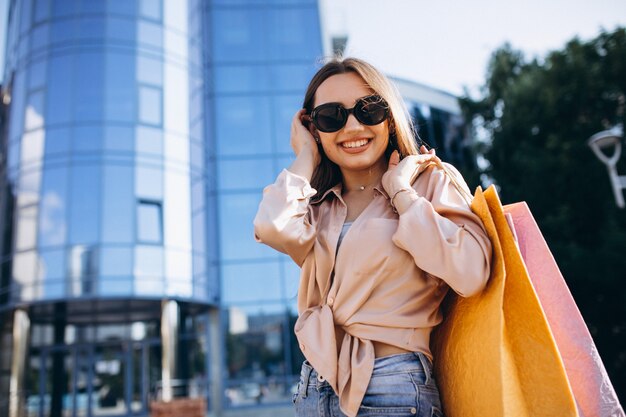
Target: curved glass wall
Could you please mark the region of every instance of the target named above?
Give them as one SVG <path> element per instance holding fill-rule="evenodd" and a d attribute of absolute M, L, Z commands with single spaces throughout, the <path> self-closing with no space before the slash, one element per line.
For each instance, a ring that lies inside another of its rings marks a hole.
<path fill-rule="evenodd" d="M 12 303 L 93 298 L 175 298 L 204 303 L 216 302 L 217 283 L 207 278 L 206 197 L 207 166 L 205 162 L 203 76 L 201 55 L 202 19 L 201 1 L 183 0 L 102 1 L 98 0 L 26 0 L 12 3 L 8 40 L 6 77 L 11 95 L 8 126 L 8 185 L 13 206 L 12 241 L 3 248 L 2 270 L 10 273 L 12 280 L 2 280 L 0 291 Z"/>
<path fill-rule="evenodd" d="M 225 400 L 228 407 L 290 400 L 303 359 L 293 334 L 293 326 L 297 315 L 296 296 L 299 278 L 299 267 L 289 258 L 253 240 L 253 219 L 259 204 L 263 187 L 272 182 L 281 170 L 290 164 L 293 154 L 289 141 L 290 124 L 293 116 L 301 106 L 306 87 L 322 55 L 320 24 L 317 1 L 311 0 L 276 0 L 259 2 L 254 0 L 212 0 L 209 7 L 210 52 L 207 65 L 212 68 L 212 85 L 207 108 L 213 109 L 213 121 L 210 135 L 214 138 L 217 172 L 217 206 L 219 218 L 219 262 L 224 325 L 226 377 Z"/>

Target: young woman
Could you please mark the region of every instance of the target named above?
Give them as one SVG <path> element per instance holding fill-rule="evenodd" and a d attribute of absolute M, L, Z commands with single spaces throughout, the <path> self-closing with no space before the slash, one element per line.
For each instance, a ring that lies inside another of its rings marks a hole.
<path fill-rule="evenodd" d="M 291 166 L 281 172 L 275 183 L 266 187 L 254 222 L 256 239 L 290 256 L 302 269 L 298 297 L 299 318 L 295 326 L 295 332 L 306 360 L 302 366 L 301 379 L 294 400 L 297 416 L 442 416 L 438 390 L 432 375 L 432 357 L 429 347 L 430 332 L 442 319 L 439 306 L 449 288 L 464 296 L 470 296 L 482 290 L 489 276 L 491 246 L 480 220 L 473 214 L 450 176 L 467 188 L 459 173 L 448 164 L 447 172 L 430 163 L 437 157 L 422 146 L 419 154 L 415 137 L 402 100 L 386 77 L 369 64 L 359 59 L 349 58 L 328 62 L 313 77 L 306 92 L 303 109 L 294 114 L 291 130 L 291 144 L 296 156 Z"/>

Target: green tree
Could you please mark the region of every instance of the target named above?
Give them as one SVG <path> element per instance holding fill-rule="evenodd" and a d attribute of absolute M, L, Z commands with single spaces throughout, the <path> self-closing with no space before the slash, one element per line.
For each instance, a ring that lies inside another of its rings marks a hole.
<path fill-rule="evenodd" d="M 484 155 L 491 165 L 484 173 L 498 185 L 503 203 L 527 201 L 553 253 L 592 334 L 616 391 L 622 400 L 626 400 L 626 265 L 626 211 L 616 207 L 605 166 L 593 155 L 586 142 L 591 135 L 619 124 L 626 126 L 626 30 L 621 28 L 609 33 L 604 31 L 594 39 L 586 42 L 574 38 L 561 50 L 530 60 L 507 44 L 493 53 L 488 68 L 486 82 L 478 99 L 466 95 L 460 101 L 466 119 L 487 138 Z M 626 175 L 626 165 L 623 156 L 618 171 Z"/>

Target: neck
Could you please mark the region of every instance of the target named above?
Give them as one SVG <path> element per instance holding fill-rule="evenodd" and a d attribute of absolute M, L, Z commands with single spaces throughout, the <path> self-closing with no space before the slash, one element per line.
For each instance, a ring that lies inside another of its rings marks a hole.
<path fill-rule="evenodd" d="M 375 186 L 379 183 L 382 177 L 385 172 L 387 163 L 383 157 L 381 161 L 367 169 L 361 170 L 355 170 L 341 169 L 342 175 L 343 188 L 344 192 L 371 190 Z"/>

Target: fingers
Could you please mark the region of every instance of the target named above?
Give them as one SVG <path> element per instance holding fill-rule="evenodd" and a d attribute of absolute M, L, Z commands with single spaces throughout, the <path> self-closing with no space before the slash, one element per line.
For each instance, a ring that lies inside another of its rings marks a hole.
<path fill-rule="evenodd" d="M 394 150 L 390 156 L 388 166 L 388 170 L 395 168 L 398 164 L 400 160 L 399 153 L 397 150 Z"/>
<path fill-rule="evenodd" d="M 426 154 L 435 155 L 435 150 L 433 149 L 428 149 L 425 145 L 421 145 L 419 149 L 420 154 Z"/>

